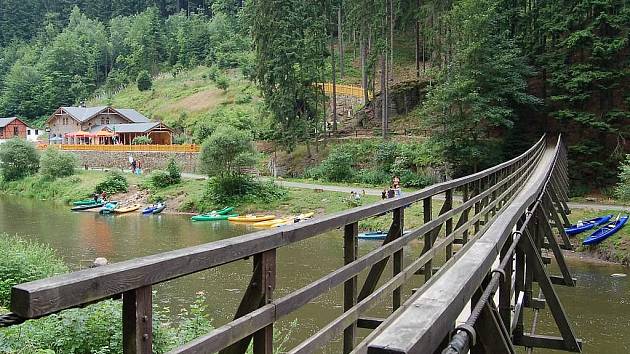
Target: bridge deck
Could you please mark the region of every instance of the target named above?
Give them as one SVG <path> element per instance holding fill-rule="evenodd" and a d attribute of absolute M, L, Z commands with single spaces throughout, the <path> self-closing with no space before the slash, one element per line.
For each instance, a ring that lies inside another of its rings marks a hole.
<path fill-rule="evenodd" d="M 355 350 L 360 353 L 371 352 L 385 353 L 424 353 L 423 348 L 437 348 L 453 327 L 453 321 L 464 309 L 499 255 L 501 249 L 516 223 L 526 210 L 538 197 L 546 177 L 553 166 L 556 148 L 555 143 L 548 144 L 538 163 L 529 179 L 511 204 L 507 206 L 497 219 L 478 240 L 463 249 L 465 253 L 459 260 L 441 271 L 441 276 L 434 277 L 431 286 L 425 287 L 414 295 L 397 311 L 376 330 Z M 369 342 L 369 351 L 365 345 Z"/>

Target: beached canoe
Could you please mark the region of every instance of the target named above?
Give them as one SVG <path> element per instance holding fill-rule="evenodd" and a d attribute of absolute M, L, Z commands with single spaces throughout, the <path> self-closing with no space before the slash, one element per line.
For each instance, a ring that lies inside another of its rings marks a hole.
<path fill-rule="evenodd" d="M 381 231 L 374 231 L 372 232 L 366 232 L 358 234 L 358 238 L 364 240 L 384 240 L 387 236 L 387 232 Z M 408 234 L 409 231 L 404 231 L 403 234 L 404 235 Z"/>
<path fill-rule="evenodd" d="M 233 222 L 250 223 L 254 223 L 263 221 L 272 220 L 276 218 L 275 215 L 243 215 L 245 216 L 229 217 L 228 220 Z"/>
<path fill-rule="evenodd" d="M 120 206 L 112 211 L 115 213 L 120 214 L 132 212 L 137 210 L 141 208 L 141 205 L 139 204 L 134 204 L 125 206 Z"/>
<path fill-rule="evenodd" d="M 584 221 L 579 222 L 564 229 L 567 235 L 575 235 L 585 231 L 596 227 L 606 223 L 614 216 L 610 214 L 595 218 Z"/>
<path fill-rule="evenodd" d="M 103 206 L 105 204 L 101 202 L 100 203 L 83 205 L 79 205 L 71 208 L 71 211 L 81 211 L 98 208 Z"/>
<path fill-rule="evenodd" d="M 288 223 L 289 221 L 293 221 L 294 217 L 289 216 L 284 218 L 279 218 L 263 221 L 253 223 L 254 228 L 255 227 L 273 227 L 277 224 L 282 223 Z"/>
<path fill-rule="evenodd" d="M 583 245 L 594 245 L 599 243 L 603 241 L 614 234 L 624 226 L 628 219 L 628 215 L 624 215 L 609 223 L 604 226 L 593 233 L 583 241 Z"/>
<path fill-rule="evenodd" d="M 239 215 L 237 214 L 229 214 L 225 215 L 213 214 L 204 214 L 200 215 L 196 215 L 191 218 L 193 221 L 217 221 L 228 220 L 228 218 L 232 217 L 236 217 Z"/>
<path fill-rule="evenodd" d="M 102 214 L 108 214 L 113 213 L 114 210 L 119 206 L 119 202 L 115 201 L 111 201 L 107 203 L 98 211 Z"/>
<path fill-rule="evenodd" d="M 280 221 L 275 222 L 270 225 L 270 227 L 278 227 L 282 226 L 289 225 L 309 219 L 314 215 L 314 212 L 309 212 L 311 213 L 306 213 L 286 218 L 283 220 L 277 219 Z"/>
<path fill-rule="evenodd" d="M 158 204 L 151 205 L 147 207 L 142 210 L 142 214 L 146 215 L 153 214 L 158 214 L 165 209 L 166 205 L 163 203 L 156 203 Z"/>
<path fill-rule="evenodd" d="M 219 210 L 215 210 L 205 214 L 204 215 L 208 214 L 212 214 L 225 215 L 229 214 L 236 208 L 232 207 L 226 207 L 223 209 Z"/>
<path fill-rule="evenodd" d="M 92 205 L 101 203 L 102 205 L 102 201 L 99 199 L 95 201 L 94 199 L 87 199 L 83 200 L 75 201 L 72 203 L 74 206 L 79 206 Z"/>

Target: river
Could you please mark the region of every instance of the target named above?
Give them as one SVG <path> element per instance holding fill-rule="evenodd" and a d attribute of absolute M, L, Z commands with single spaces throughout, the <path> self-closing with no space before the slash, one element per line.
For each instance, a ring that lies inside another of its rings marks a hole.
<path fill-rule="evenodd" d="M 102 216 L 92 212 L 72 213 L 67 207 L 46 202 L 0 196 L 0 231 L 50 245 L 74 269 L 85 268 L 95 257 L 106 257 L 111 263 L 237 236 L 255 230 L 243 225 L 234 225 L 227 222 L 211 223 L 192 223 L 187 216 L 177 215 L 143 216 L 135 213 L 121 216 Z M 630 273 L 628 269 L 621 266 L 582 261 L 576 258 L 569 258 L 568 262 L 578 282 L 577 289 L 556 287 L 577 333 L 584 341 L 584 353 L 630 353 L 630 278 L 610 278 L 612 273 Z M 251 262 L 242 261 L 158 285 L 155 300 L 159 305 L 171 308 L 173 312 L 190 303 L 199 291 L 207 295 L 207 305 L 216 325 L 225 324 L 233 315 L 251 275 Z M 276 297 L 286 294 L 340 267 L 343 257 L 341 232 L 330 232 L 284 248 L 278 251 L 278 273 Z M 342 287 L 318 298 L 279 323 L 282 333 L 292 333 L 286 344 L 290 346 L 299 343 L 342 312 Z M 545 315 L 539 330 L 546 334 L 558 333 L 553 330 L 551 316 Z M 406 249 L 407 265 L 410 257 L 416 257 L 422 244 L 418 242 Z M 359 242 L 359 253 L 365 254 L 377 245 L 371 242 Z M 339 352 L 339 337 L 325 352 Z M 403 291 L 410 292 L 410 286 Z M 384 309 L 371 314 L 376 315 Z"/>

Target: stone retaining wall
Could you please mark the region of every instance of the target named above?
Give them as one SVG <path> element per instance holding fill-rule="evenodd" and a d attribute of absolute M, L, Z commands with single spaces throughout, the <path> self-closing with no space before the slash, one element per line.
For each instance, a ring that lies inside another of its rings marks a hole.
<path fill-rule="evenodd" d="M 148 172 L 157 169 L 164 169 L 168 163 L 171 156 L 174 156 L 176 160 L 183 172 L 192 173 L 199 173 L 198 160 L 199 153 L 187 152 L 182 153 L 166 152 L 115 152 L 93 151 L 67 151 L 76 155 L 80 162 L 80 167 L 87 166 L 91 168 L 112 168 L 129 169 L 129 154 L 136 160 L 140 162 L 143 171 Z"/>

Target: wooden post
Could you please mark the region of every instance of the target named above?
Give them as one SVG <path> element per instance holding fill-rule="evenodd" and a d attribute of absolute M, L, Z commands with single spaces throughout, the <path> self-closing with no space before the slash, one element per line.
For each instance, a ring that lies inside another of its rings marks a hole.
<path fill-rule="evenodd" d="M 475 190 L 474 191 L 474 195 L 476 196 L 480 194 L 481 186 L 481 180 L 479 179 L 474 182 L 474 186 Z M 476 216 L 480 213 L 481 209 L 481 205 L 482 201 L 480 200 L 474 204 L 474 215 Z M 474 224 L 474 233 L 476 234 L 479 232 L 480 228 L 480 220 L 478 219 Z"/>
<path fill-rule="evenodd" d="M 146 286 L 140 288 L 128 291 L 123 294 L 123 307 L 122 311 L 123 331 L 123 354 L 152 354 L 152 286 Z"/>
<path fill-rule="evenodd" d="M 399 226 L 394 235 L 394 239 L 402 238 L 404 227 L 404 207 L 393 210 L 393 223 Z M 394 276 L 400 273 L 403 269 L 403 249 L 402 249 L 394 253 L 393 258 L 393 274 Z M 393 311 L 397 310 L 400 306 L 402 302 L 402 286 L 393 290 Z"/>
<path fill-rule="evenodd" d="M 445 210 L 450 211 L 453 207 L 453 189 L 448 189 L 445 194 Z M 445 231 L 447 238 L 453 231 L 453 219 L 449 218 L 446 222 L 446 227 Z M 453 253 L 453 242 L 449 242 L 446 248 L 446 262 L 452 257 Z"/>
<path fill-rule="evenodd" d="M 356 222 L 345 226 L 344 233 L 344 264 L 349 264 L 357 259 L 358 249 L 357 236 L 358 238 L 358 223 Z M 357 291 L 358 279 L 356 275 L 344 283 L 344 312 L 356 305 L 358 292 Z M 354 348 L 357 330 L 357 322 L 355 322 L 344 330 L 343 343 L 343 353 L 346 354 L 351 352 Z"/>
<path fill-rule="evenodd" d="M 426 224 L 432 220 L 432 197 L 429 196 L 423 200 L 423 207 L 424 223 Z M 424 244 L 422 254 L 426 253 L 432 248 L 433 242 L 432 238 L 433 232 L 429 230 L 424 236 Z M 432 274 L 432 260 L 429 260 L 424 267 L 425 283 L 431 278 Z"/>
<path fill-rule="evenodd" d="M 262 292 L 262 298 L 259 306 L 263 306 L 271 302 L 273 298 L 273 293 L 276 283 L 276 250 L 272 248 L 272 250 L 261 253 L 254 256 L 254 264 L 260 264 L 260 272 L 259 272 L 253 276 L 261 283 L 260 289 Z M 273 323 L 254 333 L 253 344 L 253 350 L 254 354 L 273 354 Z"/>
<path fill-rule="evenodd" d="M 469 184 L 467 183 L 462 186 L 463 190 L 463 203 L 467 202 L 469 199 Z M 460 217 L 460 221 L 461 219 L 464 223 L 468 221 L 468 216 L 469 212 L 467 208 L 466 210 L 463 211 L 461 216 Z M 462 239 L 462 243 L 465 244 L 468 242 L 468 228 L 463 232 Z M 460 223 L 459 221 L 458 224 Z"/>

